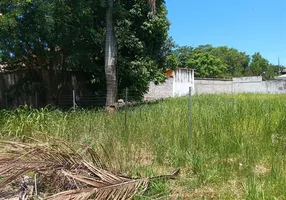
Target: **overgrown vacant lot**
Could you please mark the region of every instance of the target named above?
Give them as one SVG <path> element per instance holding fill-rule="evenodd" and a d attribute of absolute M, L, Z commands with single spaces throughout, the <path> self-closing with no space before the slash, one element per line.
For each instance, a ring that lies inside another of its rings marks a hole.
<path fill-rule="evenodd" d="M 46 109 L 36 110 L 25 108 L 9 111 L 0 110 L 0 132 L 2 140 L 12 140 L 29 141 L 29 137 L 43 140 L 47 136 L 54 136 L 68 141 L 85 144 L 94 147 L 110 169 L 124 172 L 135 177 L 142 177 L 167 173 L 177 168 L 181 168 L 181 174 L 177 179 L 166 182 L 155 182 L 146 194 L 146 198 L 169 197 L 175 199 L 193 198 L 202 199 L 284 199 L 286 195 L 286 154 L 286 95 L 245 95 L 205 95 L 193 97 L 192 105 L 193 133 L 191 138 L 189 132 L 189 121 L 188 98 L 171 99 L 159 102 L 132 107 L 113 114 L 108 114 L 103 111 L 94 111 L 80 110 L 67 112 Z"/>

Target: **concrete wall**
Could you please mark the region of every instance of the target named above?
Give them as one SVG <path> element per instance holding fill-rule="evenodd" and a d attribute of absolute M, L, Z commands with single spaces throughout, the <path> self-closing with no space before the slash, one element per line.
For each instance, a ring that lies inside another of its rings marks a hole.
<path fill-rule="evenodd" d="M 232 81 L 228 81 L 210 80 L 195 80 L 195 93 L 198 94 L 228 94 L 233 93 Z"/>
<path fill-rule="evenodd" d="M 251 76 L 249 77 L 236 77 L 232 78 L 232 81 L 235 82 L 242 83 L 257 82 L 262 82 L 262 76 Z"/>
<path fill-rule="evenodd" d="M 146 100 L 150 100 L 166 98 L 174 96 L 173 95 L 173 79 L 175 78 L 169 77 L 170 78 L 166 79 L 165 83 L 159 84 L 160 85 L 155 85 L 155 84 L 151 82 L 149 86 L 149 90 L 147 94 L 144 95 L 144 97 Z"/>
<path fill-rule="evenodd" d="M 266 88 L 267 88 L 267 93 L 276 94 L 286 94 L 286 80 L 271 80 L 273 81 L 262 82 L 264 83 Z"/>
<path fill-rule="evenodd" d="M 261 93 L 268 94 L 266 93 L 273 94 L 286 94 L 286 81 L 279 80 L 263 81 L 243 82 L 229 81 L 207 80 L 195 80 L 196 95 L 197 94 L 228 94 L 249 93 Z"/>
<path fill-rule="evenodd" d="M 189 93 L 189 89 L 191 86 L 194 91 L 194 70 L 184 69 L 179 69 L 175 71 L 173 87 L 173 97 L 182 96 L 187 95 Z"/>
<path fill-rule="evenodd" d="M 194 91 L 194 70 L 179 68 L 173 73 L 173 77 L 170 77 L 166 79 L 165 83 L 157 85 L 153 84 L 155 83 L 150 83 L 148 93 L 144 95 L 145 100 L 150 100 L 174 97 L 187 95 L 189 92 L 189 87 L 192 87 Z"/>

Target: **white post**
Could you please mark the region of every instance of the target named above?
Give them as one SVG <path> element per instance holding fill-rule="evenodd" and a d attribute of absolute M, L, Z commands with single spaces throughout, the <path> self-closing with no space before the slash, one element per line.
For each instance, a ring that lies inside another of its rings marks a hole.
<path fill-rule="evenodd" d="M 176 82 L 177 70 L 175 70 L 174 73 L 172 87 L 173 91 L 172 92 L 172 97 L 175 97 L 176 84 L 175 86 Z"/>
<path fill-rule="evenodd" d="M 192 69 L 192 88 L 193 86 L 192 90 L 194 94 L 195 92 L 195 88 L 194 75 L 194 69 Z"/>

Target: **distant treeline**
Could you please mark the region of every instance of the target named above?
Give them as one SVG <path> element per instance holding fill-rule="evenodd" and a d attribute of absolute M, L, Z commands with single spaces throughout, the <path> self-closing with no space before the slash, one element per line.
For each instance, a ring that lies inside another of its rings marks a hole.
<path fill-rule="evenodd" d="M 285 67 L 281 66 L 272 64 L 259 53 L 256 53 L 252 55 L 248 55 L 244 52 L 240 52 L 239 50 L 225 46 L 214 47 L 211 45 L 201 45 L 197 47 L 185 46 L 181 47 L 177 47 L 173 52 L 173 54 L 168 57 L 168 61 L 170 64 L 170 66 L 175 66 L 191 68 L 195 69 L 195 76 L 200 77 L 207 77 L 205 78 L 215 77 L 228 78 L 240 76 L 257 76 L 262 75 L 264 79 L 268 80 L 273 78 L 281 73 L 281 70 Z"/>

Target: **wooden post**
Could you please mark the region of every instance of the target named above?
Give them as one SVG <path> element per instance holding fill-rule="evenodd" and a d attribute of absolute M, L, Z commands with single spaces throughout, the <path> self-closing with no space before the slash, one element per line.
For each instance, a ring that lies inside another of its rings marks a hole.
<path fill-rule="evenodd" d="M 128 88 L 126 88 L 125 93 L 125 106 L 124 104 L 125 110 L 125 131 L 127 128 L 127 109 L 128 95 Z"/>
<path fill-rule="evenodd" d="M 8 100 L 7 93 L 3 94 L 5 95 L 5 104 L 7 110 L 8 108 Z"/>
<path fill-rule="evenodd" d="M 73 90 L 73 108 L 75 111 L 76 107 L 76 103 L 75 90 Z"/>

